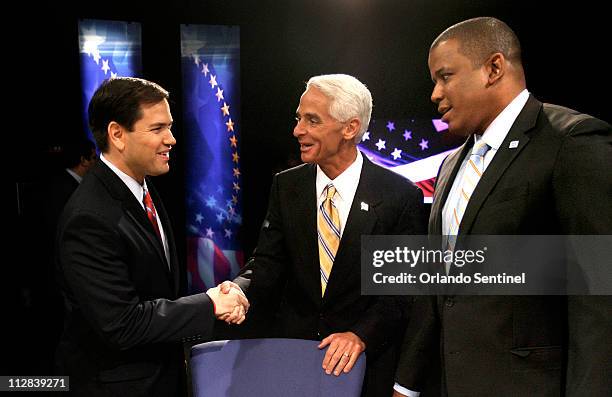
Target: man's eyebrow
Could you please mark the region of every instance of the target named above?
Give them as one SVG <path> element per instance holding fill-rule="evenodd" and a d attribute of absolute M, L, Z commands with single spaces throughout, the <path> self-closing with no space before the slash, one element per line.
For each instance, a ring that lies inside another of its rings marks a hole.
<path fill-rule="evenodd" d="M 149 128 L 153 129 L 154 128 L 169 126 L 172 126 L 173 122 L 173 121 L 168 122 L 170 123 L 160 122 L 156 122 L 149 125 Z"/>

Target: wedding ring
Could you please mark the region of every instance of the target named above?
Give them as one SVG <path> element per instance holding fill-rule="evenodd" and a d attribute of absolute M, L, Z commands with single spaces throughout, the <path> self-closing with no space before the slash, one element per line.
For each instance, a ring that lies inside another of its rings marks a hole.
<path fill-rule="evenodd" d="M 351 357 L 350 356 L 349 354 L 345 352 L 344 354 L 343 352 L 343 356 L 347 357 Z"/>

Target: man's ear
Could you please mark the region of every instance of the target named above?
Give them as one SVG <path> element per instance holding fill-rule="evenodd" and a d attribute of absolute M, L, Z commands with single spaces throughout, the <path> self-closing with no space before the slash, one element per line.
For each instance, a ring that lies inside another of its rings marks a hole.
<path fill-rule="evenodd" d="M 361 123 L 359 119 L 357 118 L 353 118 L 348 121 L 348 122 L 343 134 L 344 139 L 349 140 L 353 140 L 355 136 L 356 136 L 360 129 Z"/>
<path fill-rule="evenodd" d="M 107 130 L 107 134 L 110 145 L 114 146 L 117 150 L 121 152 L 125 147 L 124 141 L 126 132 L 122 126 L 115 121 L 111 121 L 108 125 Z"/>
<path fill-rule="evenodd" d="M 504 75 L 506 71 L 507 66 L 507 62 L 503 54 L 498 52 L 491 55 L 487 60 L 485 65 L 487 69 L 488 77 L 488 86 L 491 86 L 499 82 Z"/>

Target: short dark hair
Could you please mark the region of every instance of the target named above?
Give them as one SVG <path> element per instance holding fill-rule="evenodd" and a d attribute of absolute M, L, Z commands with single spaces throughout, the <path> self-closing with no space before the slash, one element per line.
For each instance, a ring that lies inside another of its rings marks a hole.
<path fill-rule="evenodd" d="M 62 154 L 64 166 L 67 168 L 73 168 L 80 164 L 81 158 L 90 159 L 96 155 L 94 143 L 85 138 L 81 138 L 74 141 L 69 142 L 64 145 L 63 146 Z"/>
<path fill-rule="evenodd" d="M 518 38 L 514 32 L 507 24 L 500 20 L 492 17 L 479 17 L 460 22 L 448 28 L 435 39 L 430 48 L 431 51 L 442 42 L 447 40 L 454 39 L 458 41 L 460 45 L 460 52 L 470 59 L 475 67 L 480 66 L 491 55 L 498 52 L 503 54 L 508 60 L 518 65 L 522 65 L 521 54 L 521 47 Z"/>
<path fill-rule="evenodd" d="M 135 122 L 142 117 L 141 105 L 153 105 L 169 98 L 169 93 L 157 84 L 143 79 L 130 77 L 117 77 L 105 80 L 98 88 L 92 97 L 88 107 L 89 125 L 100 151 L 105 153 L 108 148 L 107 129 L 109 122 L 114 121 L 131 131 Z"/>

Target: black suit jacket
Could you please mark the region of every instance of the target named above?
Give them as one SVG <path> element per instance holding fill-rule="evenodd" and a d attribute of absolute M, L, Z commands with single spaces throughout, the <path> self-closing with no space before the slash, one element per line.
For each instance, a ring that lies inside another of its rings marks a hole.
<path fill-rule="evenodd" d="M 414 306 L 415 314 L 422 326 L 407 330 L 396 378 L 399 383 L 412 390 L 428 390 L 427 379 L 434 371 L 439 356 L 442 362 L 442 394 L 452 396 L 560 396 L 608 396 L 612 394 L 611 368 L 612 346 L 612 304 L 609 296 L 440 296 L 419 298 Z M 542 103 L 530 97 L 470 198 L 459 228 L 459 234 L 508 235 L 612 234 L 612 174 L 609 167 L 612 156 L 612 127 L 605 122 L 566 108 Z M 430 234 L 442 234 L 442 209 L 462 161 L 474 143 L 471 137 L 464 145 L 446 158 L 439 171 L 429 225 Z M 518 148 L 509 148 L 510 141 L 519 141 Z"/>
<path fill-rule="evenodd" d="M 281 301 L 276 322 L 280 336 L 319 340 L 333 333 L 352 331 L 366 343 L 367 367 L 365 386 L 368 394 L 374 396 L 391 394 L 398 338 L 403 329 L 403 309 L 394 297 L 361 296 L 360 248 L 362 235 L 389 234 L 423 234 L 425 227 L 422 192 L 412 183 L 400 176 L 373 164 L 365 157 L 359 182 L 327 286 L 325 296 L 321 297 L 317 231 L 316 165 L 307 164 L 279 173 L 273 179 L 268 211 L 255 252 L 236 280 L 256 306 L 258 297 L 280 289 Z M 368 211 L 361 209 L 361 203 L 368 203 Z"/>
<path fill-rule="evenodd" d="M 59 372 L 70 376 L 70 387 L 74 395 L 99 396 L 177 396 L 184 392 L 184 363 L 181 341 L 188 338 L 211 335 L 214 319 L 212 303 L 206 294 L 179 298 L 179 281 L 178 264 L 171 226 L 164 207 L 151 182 L 147 183 L 169 243 L 170 263 L 166 259 L 162 245 L 139 202 L 119 177 L 100 160 L 86 176 L 65 207 L 58 229 L 58 270 L 66 305 L 65 329 L 58 349 Z"/>

